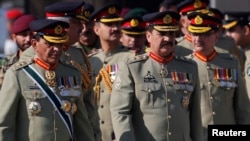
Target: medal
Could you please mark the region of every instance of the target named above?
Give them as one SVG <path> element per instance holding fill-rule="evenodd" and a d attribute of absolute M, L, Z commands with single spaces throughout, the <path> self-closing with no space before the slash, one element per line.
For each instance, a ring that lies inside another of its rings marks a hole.
<path fill-rule="evenodd" d="M 160 74 L 163 78 L 167 77 L 168 73 L 168 71 L 164 68 L 162 68 Z"/>
<path fill-rule="evenodd" d="M 54 71 L 45 71 L 46 84 L 51 87 L 55 87 L 56 85 L 56 80 L 55 79 L 56 75 Z"/>
<path fill-rule="evenodd" d="M 180 85 L 176 83 L 175 83 L 173 87 L 174 87 L 175 90 L 179 90 L 180 89 Z"/>
<path fill-rule="evenodd" d="M 71 113 L 72 115 L 77 111 L 77 107 L 75 103 L 72 103 L 71 109 Z"/>
<path fill-rule="evenodd" d="M 186 84 L 186 89 L 191 92 L 192 92 L 194 88 L 193 87 L 192 85 Z"/>
<path fill-rule="evenodd" d="M 66 112 L 70 112 L 71 108 L 71 103 L 69 101 L 65 100 L 63 100 L 61 105 L 61 109 L 65 110 L 63 111 Z"/>
<path fill-rule="evenodd" d="M 187 96 L 183 96 L 182 99 L 182 107 L 184 108 L 188 108 L 189 102 L 189 97 Z"/>
<path fill-rule="evenodd" d="M 220 82 L 217 80 L 215 80 L 213 84 L 217 87 L 221 86 L 220 85 Z"/>
<path fill-rule="evenodd" d="M 41 107 L 40 103 L 36 101 L 32 101 L 29 105 L 29 108 L 28 108 L 32 114 L 37 114 L 41 112 Z"/>

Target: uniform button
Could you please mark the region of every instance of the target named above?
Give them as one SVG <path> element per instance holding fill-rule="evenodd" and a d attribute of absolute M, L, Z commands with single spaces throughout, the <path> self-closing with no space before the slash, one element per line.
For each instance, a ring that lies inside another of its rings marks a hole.
<path fill-rule="evenodd" d="M 169 133 L 167 134 L 171 136 L 173 134 L 171 132 L 167 132 Z"/>
<path fill-rule="evenodd" d="M 216 113 L 214 112 L 211 113 L 214 115 L 216 115 Z"/>
<path fill-rule="evenodd" d="M 167 102 L 171 102 L 171 100 L 169 99 L 167 99 Z"/>
<path fill-rule="evenodd" d="M 108 64 L 107 61 L 104 61 L 104 64 Z"/>
<path fill-rule="evenodd" d="M 213 97 L 211 95 L 210 100 L 213 100 Z"/>
<path fill-rule="evenodd" d="M 104 90 L 102 88 L 101 92 L 104 93 Z"/>
<path fill-rule="evenodd" d="M 58 131 L 58 128 L 55 128 L 55 131 Z"/>
<path fill-rule="evenodd" d="M 168 119 L 171 119 L 171 115 L 168 115 Z"/>
<path fill-rule="evenodd" d="M 171 84 L 167 82 L 165 83 L 167 87 L 168 86 Z"/>
<path fill-rule="evenodd" d="M 103 108 L 105 106 L 101 105 L 100 107 Z"/>
<path fill-rule="evenodd" d="M 101 124 L 104 124 L 104 121 L 101 121 Z"/>
<path fill-rule="evenodd" d="M 209 81 L 208 84 L 209 85 L 213 84 Z"/>
<path fill-rule="evenodd" d="M 207 69 L 210 69 L 210 66 L 206 66 Z"/>

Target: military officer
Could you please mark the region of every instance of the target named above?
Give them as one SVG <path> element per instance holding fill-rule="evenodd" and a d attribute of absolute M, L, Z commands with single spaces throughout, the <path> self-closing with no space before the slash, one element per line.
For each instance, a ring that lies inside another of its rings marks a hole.
<path fill-rule="evenodd" d="M 121 36 L 121 23 L 122 19 L 120 16 L 121 8 L 115 3 L 109 3 L 92 12 L 91 19 L 95 22 L 94 29 L 95 32 L 99 37 L 101 45 L 101 49 L 94 55 L 89 58 L 93 67 L 93 78 L 95 79 L 94 83 L 94 92 L 96 107 L 98 111 L 99 121 L 102 137 L 102 141 L 110 141 L 115 139 L 115 137 L 111 119 L 110 110 L 110 96 L 112 90 L 111 86 L 116 76 L 116 73 L 119 67 L 119 63 L 124 60 L 130 55 L 134 55 L 126 48 L 121 46 L 119 40 Z"/>
<path fill-rule="evenodd" d="M 69 27 L 69 24 L 65 22 L 54 20 L 43 19 L 34 21 L 30 24 L 30 28 L 34 33 L 34 38 L 30 41 L 35 51 L 35 57 L 29 61 L 20 61 L 11 66 L 7 71 L 3 82 L 3 86 L 0 93 L 1 96 L 0 101 L 0 140 L 3 141 L 9 140 L 22 141 L 61 141 L 80 140 L 84 139 L 90 141 L 94 141 L 94 134 L 90 123 L 87 116 L 87 112 L 80 97 L 82 95 L 80 75 L 81 75 L 78 70 L 68 65 L 63 64 L 59 61 L 63 48 L 63 44 L 69 40 L 65 29 Z"/>
<path fill-rule="evenodd" d="M 91 20 L 85 21 L 87 20 L 81 20 L 82 26 L 83 27 L 80 34 L 79 39 L 80 40 L 73 45 L 73 46 L 77 48 L 82 48 L 84 50 L 88 57 L 89 57 L 96 53 L 97 51 L 100 47 L 99 37 L 96 35 L 93 29 L 94 23 L 95 22 Z M 84 6 L 84 13 L 85 17 L 89 18 L 90 14 L 91 15 L 94 10 L 94 9 L 93 5 L 89 4 L 90 3 L 85 3 Z"/>
<path fill-rule="evenodd" d="M 89 91 L 92 82 L 91 81 L 91 76 L 90 74 L 92 70 L 92 67 L 90 63 L 86 54 L 82 48 L 78 48 L 74 46 L 72 46 L 79 38 L 79 34 L 82 28 L 81 20 L 84 20 L 89 21 L 88 17 L 88 13 L 87 16 L 84 11 L 84 2 L 59 2 L 51 4 L 45 7 L 46 18 L 49 19 L 59 20 L 63 21 L 68 22 L 70 26 L 67 30 L 67 35 L 69 36 L 69 40 L 68 42 L 64 44 L 64 51 L 60 59 L 63 63 L 70 65 L 76 68 L 81 72 L 81 76 L 83 83 L 82 82 L 83 88 L 83 100 L 86 106 L 88 113 L 88 115 L 95 132 L 96 140 L 99 140 L 100 135 L 100 131 L 98 127 L 98 125 L 96 125 L 97 121 L 97 113 L 95 109 L 93 101 L 93 97 L 92 95 L 88 95 L 87 91 Z M 32 48 L 24 52 L 25 59 L 26 58 L 30 58 L 35 50 Z"/>
<path fill-rule="evenodd" d="M 176 55 L 185 56 L 191 54 L 193 51 L 193 47 L 191 42 L 191 38 L 187 29 L 188 26 L 190 22 L 187 17 L 188 14 L 193 11 L 202 9 L 206 9 L 209 3 L 209 0 L 184 0 L 177 5 L 177 9 L 180 15 L 181 15 L 180 23 L 181 29 L 182 34 L 184 35 L 178 38 L 177 39 L 178 44 L 177 45 L 175 48 L 175 51 Z"/>
<path fill-rule="evenodd" d="M 146 23 L 146 35 L 147 39 L 150 44 L 150 52 L 145 54 L 132 57 L 119 68 L 118 73 L 112 88 L 110 107 L 114 129 L 117 140 L 122 141 L 185 141 L 183 140 L 202 141 L 201 113 L 200 108 L 200 91 L 197 64 L 182 57 L 174 56 L 175 34 L 179 28 L 178 23 L 180 16 L 177 12 L 170 11 L 161 12 L 150 13 L 143 16 L 143 19 Z"/>
<path fill-rule="evenodd" d="M 222 53 L 217 52 L 214 47 L 219 35 L 218 30 L 222 20 L 208 14 L 198 12 L 194 12 L 187 16 L 191 22 L 188 28 L 192 38 L 192 43 L 194 47 L 194 53 L 188 57 L 192 59 L 197 62 L 198 66 L 200 80 L 201 90 L 201 109 L 204 140 L 205 141 L 207 140 L 207 129 L 208 125 L 219 124 L 250 124 L 250 101 L 247 94 L 245 85 L 242 77 L 238 59 L 236 59 L 233 55 Z"/>
<path fill-rule="evenodd" d="M 142 16 L 148 12 L 145 9 L 141 8 L 135 8 L 133 9 L 132 9 L 125 15 L 123 20 L 121 24 L 121 28 L 122 34 L 120 40 L 121 44 L 125 47 L 127 47 L 132 50 L 134 51 L 135 55 L 145 53 L 145 44 L 146 40 L 145 31 L 145 24 L 142 20 Z"/>
<path fill-rule="evenodd" d="M 233 38 L 236 44 L 239 48 L 241 52 L 241 58 L 243 61 L 243 66 L 241 66 L 244 73 L 245 79 L 247 79 L 249 73 L 248 72 L 247 64 L 245 64 L 248 56 L 249 56 L 250 44 L 250 27 L 248 17 L 250 14 L 249 12 L 226 12 L 225 17 L 225 22 L 223 26 L 225 28 L 226 32 L 227 35 Z M 248 85 L 247 86 L 248 88 Z"/>
<path fill-rule="evenodd" d="M 36 17 L 32 15 L 22 15 L 14 21 L 12 26 L 11 33 L 13 41 L 15 42 L 18 48 L 18 50 L 16 53 L 9 55 L 1 60 L 0 73 L 0 87 L 1 87 L 3 79 L 4 79 L 4 75 L 6 71 L 10 66 L 18 61 L 24 50 L 25 51 L 31 44 L 31 42 L 30 42 L 32 34 L 30 30 L 29 29 L 29 25 L 32 21 L 36 20 Z"/>

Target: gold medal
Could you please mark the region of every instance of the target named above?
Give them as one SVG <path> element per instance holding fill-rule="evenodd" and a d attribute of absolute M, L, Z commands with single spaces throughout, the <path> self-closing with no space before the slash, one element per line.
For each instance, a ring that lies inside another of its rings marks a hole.
<path fill-rule="evenodd" d="M 71 113 L 72 115 L 77 111 L 77 107 L 75 103 L 72 103 L 71 109 Z"/>
<path fill-rule="evenodd" d="M 29 108 L 28 108 L 32 114 L 37 114 L 41 112 L 41 107 L 40 103 L 36 101 L 32 101 L 29 105 Z"/>
<path fill-rule="evenodd" d="M 189 97 L 187 96 L 183 96 L 182 99 L 182 107 L 184 108 L 188 108 L 189 102 Z"/>
<path fill-rule="evenodd" d="M 213 84 L 217 87 L 221 86 L 220 85 L 220 82 L 217 80 L 215 80 Z"/>
<path fill-rule="evenodd" d="M 55 87 L 57 85 L 56 82 L 56 78 L 55 80 L 56 76 L 56 75 L 54 71 L 45 71 L 46 84 L 51 87 Z"/>
<path fill-rule="evenodd" d="M 70 112 L 71 108 L 71 103 L 69 101 L 65 100 L 62 101 L 61 109 L 62 109 L 66 112 Z"/>

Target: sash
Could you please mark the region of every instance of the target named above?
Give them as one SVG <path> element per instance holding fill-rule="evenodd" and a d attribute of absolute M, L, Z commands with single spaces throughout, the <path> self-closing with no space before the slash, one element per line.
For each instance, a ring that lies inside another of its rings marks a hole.
<path fill-rule="evenodd" d="M 63 121 L 66 126 L 69 133 L 71 137 L 71 141 L 74 141 L 73 134 L 72 120 L 70 114 L 66 113 L 60 108 L 61 106 L 61 101 L 59 97 L 55 94 L 54 93 L 47 85 L 44 80 L 40 75 L 32 66 L 28 65 L 28 66 L 22 68 L 25 73 L 35 82 L 39 85 L 38 86 L 43 92 L 47 97 L 51 103 L 57 110 L 59 115 Z"/>

